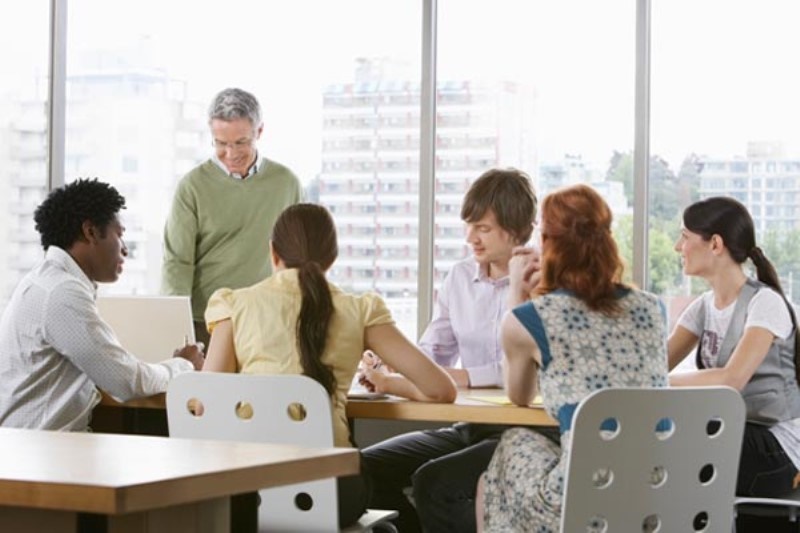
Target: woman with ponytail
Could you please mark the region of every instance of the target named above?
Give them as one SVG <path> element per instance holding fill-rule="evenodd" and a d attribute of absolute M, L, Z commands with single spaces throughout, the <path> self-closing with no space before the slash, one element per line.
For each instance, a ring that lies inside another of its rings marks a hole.
<path fill-rule="evenodd" d="M 797 320 L 793 309 L 784 296 L 774 267 L 756 244 L 753 221 L 746 208 L 738 201 L 725 197 L 713 197 L 692 204 L 683 212 L 683 228 L 674 249 L 681 254 L 684 274 L 704 278 L 712 289 L 693 302 L 682 314 L 668 341 L 669 368 L 673 369 L 691 353 L 695 354 L 698 370 L 671 374 L 670 383 L 674 386 L 728 385 L 741 391 L 747 407 L 747 418 L 736 489 L 739 495 L 768 497 L 779 496 L 797 487 L 800 462 L 800 396 L 798 372 Z M 748 277 L 742 267 L 749 258 L 755 267 L 757 280 Z"/>
<path fill-rule="evenodd" d="M 270 243 L 273 275 L 250 287 L 235 290 L 221 289 L 211 295 L 205 317 L 212 335 L 203 371 L 234 372 L 257 374 L 302 374 L 317 380 L 330 394 L 333 407 L 335 442 L 336 446 L 353 446 L 345 411 L 347 394 L 365 349 L 377 351 L 384 361 L 408 379 L 386 380 L 386 392 L 421 401 L 452 402 L 457 394 L 450 376 L 410 343 L 396 327 L 389 311 L 382 299 L 377 294 L 350 295 L 326 280 L 326 273 L 336 259 L 338 252 L 334 222 L 326 208 L 312 204 L 298 204 L 285 209 L 274 225 Z M 363 471 L 360 476 L 339 479 L 339 516 L 342 527 L 349 525 L 363 514 L 369 494 Z"/>

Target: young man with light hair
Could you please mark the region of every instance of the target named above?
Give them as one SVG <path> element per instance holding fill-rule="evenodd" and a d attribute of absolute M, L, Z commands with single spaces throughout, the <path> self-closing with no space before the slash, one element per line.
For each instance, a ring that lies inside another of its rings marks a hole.
<path fill-rule="evenodd" d="M 461 217 L 467 225 L 466 239 L 473 253 L 452 267 L 438 292 L 433 318 L 419 342 L 419 347 L 450 373 L 459 387 L 503 387 L 502 367 L 503 354 L 500 342 L 500 324 L 505 311 L 509 286 L 508 269 L 514 247 L 526 244 L 531 236 L 535 222 L 537 201 L 529 176 L 515 169 L 492 169 L 483 174 L 471 186 L 462 203 Z M 450 427 L 404 434 L 367 448 L 362 453 L 373 483 L 373 497 L 369 507 L 397 509 L 400 513 L 398 524 L 401 531 L 447 532 L 452 531 L 467 532 L 476 530 L 474 501 L 478 479 L 489 463 L 501 433 L 507 426 L 460 423 Z M 411 505 L 403 492 L 408 487 L 412 487 L 415 506 Z"/>

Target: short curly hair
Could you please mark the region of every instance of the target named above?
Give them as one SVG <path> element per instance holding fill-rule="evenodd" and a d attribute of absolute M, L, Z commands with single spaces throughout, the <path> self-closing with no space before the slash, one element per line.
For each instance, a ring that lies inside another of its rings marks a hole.
<path fill-rule="evenodd" d="M 107 227 L 121 209 L 125 209 L 125 198 L 112 186 L 93 177 L 93 179 L 79 179 L 62 187 L 53 190 L 48 196 L 34 211 L 35 229 L 40 233 L 42 246 L 46 250 L 52 245 L 68 250 L 81 236 L 83 222 L 88 221 L 99 228 L 103 237 Z"/>

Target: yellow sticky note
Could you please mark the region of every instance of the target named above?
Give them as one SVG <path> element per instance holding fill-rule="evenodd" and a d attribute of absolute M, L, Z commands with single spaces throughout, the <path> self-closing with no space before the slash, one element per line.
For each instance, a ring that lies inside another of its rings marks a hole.
<path fill-rule="evenodd" d="M 514 405 L 507 396 L 469 396 L 469 398 L 475 400 L 482 401 L 499 405 Z M 531 404 L 531 406 L 540 407 L 543 405 L 541 395 L 537 395 Z"/>

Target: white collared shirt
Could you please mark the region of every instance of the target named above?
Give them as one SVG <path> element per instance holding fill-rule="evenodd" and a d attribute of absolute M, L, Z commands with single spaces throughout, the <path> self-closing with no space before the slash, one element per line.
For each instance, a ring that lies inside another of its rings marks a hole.
<path fill-rule="evenodd" d="M 419 341 L 419 348 L 440 365 L 447 367 L 455 367 L 457 363 L 468 372 L 471 387 L 503 386 L 503 375 L 502 368 L 503 354 L 500 337 L 500 329 L 509 287 L 508 275 L 498 279 L 489 278 L 487 267 L 479 265 L 472 256 L 455 264 L 448 273 L 438 292 L 434 308 L 433 317 Z"/>
<path fill-rule="evenodd" d="M 112 330 L 99 316 L 95 302 L 96 286 L 67 252 L 55 246 L 50 246 L 43 261 L 21 280 L 0 320 L 0 426 L 55 430 L 84 431 L 88 429 L 91 412 L 100 399 L 98 387 L 117 399 L 122 400 L 164 392 L 172 376 L 194 369 L 190 362 L 181 358 L 171 358 L 159 364 L 146 364 L 122 348 Z M 147 324 L 142 324 L 142 330 L 145 335 Z"/>
<path fill-rule="evenodd" d="M 255 161 L 250 167 L 246 176 L 243 176 L 238 173 L 231 173 L 218 157 L 216 153 L 212 154 L 211 159 L 214 163 L 230 177 L 237 179 L 243 179 L 251 177 L 257 173 L 260 169 L 263 158 L 257 151 Z"/>

